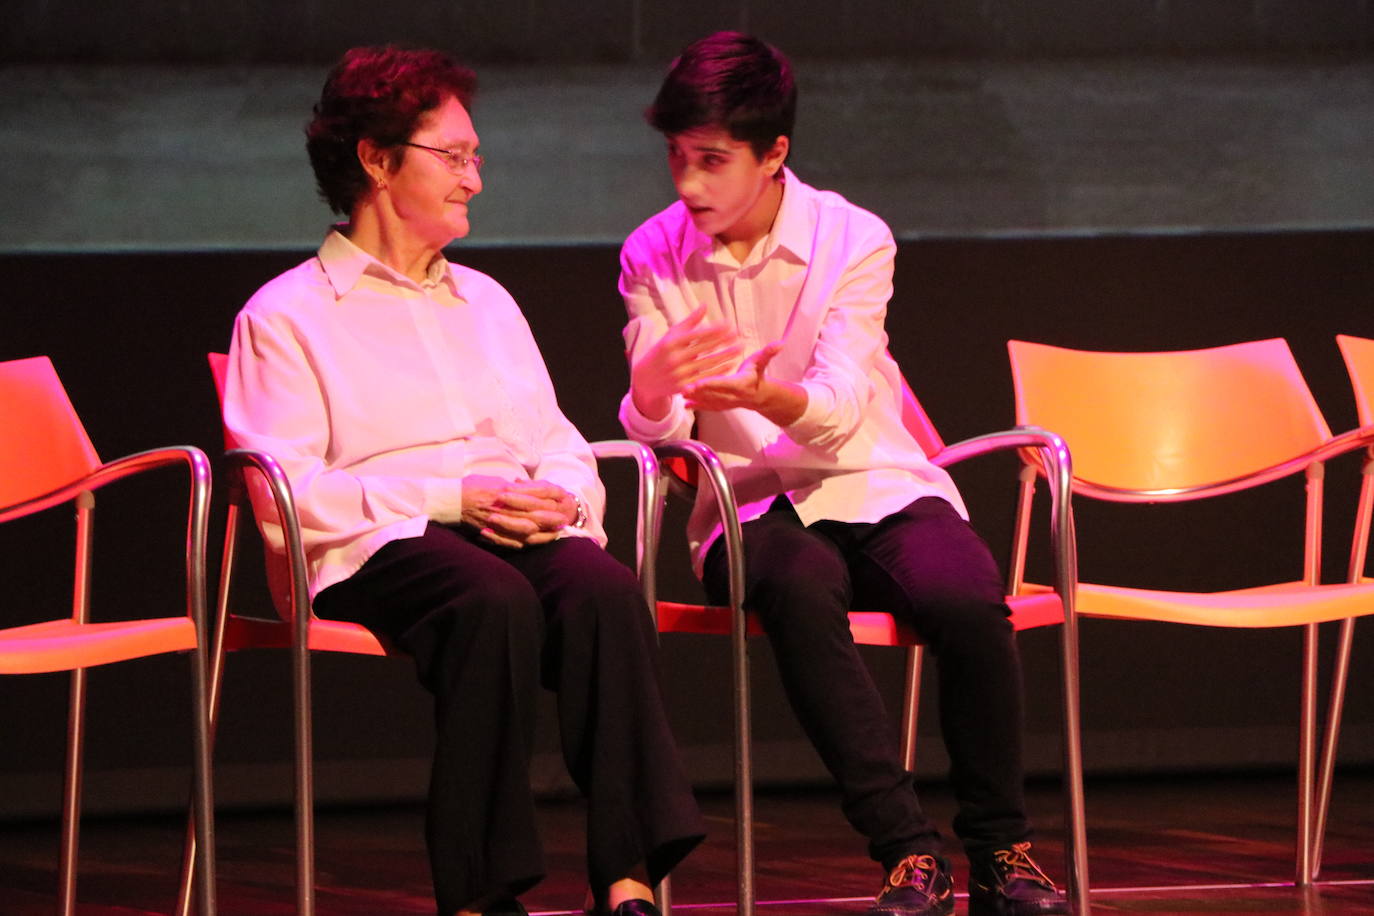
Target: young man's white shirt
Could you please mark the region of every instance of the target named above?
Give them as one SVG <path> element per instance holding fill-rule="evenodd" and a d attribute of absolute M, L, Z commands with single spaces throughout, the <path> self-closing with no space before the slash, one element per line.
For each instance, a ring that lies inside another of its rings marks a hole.
<path fill-rule="evenodd" d="M 785 493 L 805 525 L 823 519 L 873 523 L 926 495 L 944 498 L 966 518 L 967 512 L 950 476 L 931 462 L 901 422 L 902 390 L 900 371 L 888 352 L 884 322 L 891 291 L 895 242 L 885 222 L 836 194 L 811 188 L 784 167 L 784 194 L 771 230 L 740 263 L 723 244 L 697 230 L 680 200 L 641 225 L 622 246 L 620 288 L 630 317 L 623 334 L 630 361 L 638 360 L 671 327 L 705 303 L 708 321 L 734 326 L 749 353 L 775 340 L 783 345 L 766 369 L 769 376 L 802 385 L 808 400 L 802 417 L 782 428 L 752 410 L 704 411 L 694 415 L 677 394 L 666 417 L 654 421 L 639 413 L 629 392 L 622 400 L 619 417 L 629 437 L 650 443 L 693 435 L 718 452 L 736 491 L 741 522 L 762 516 L 777 495 Z M 687 527 L 698 574 L 708 546 L 720 533 L 708 487 L 702 489 Z"/>

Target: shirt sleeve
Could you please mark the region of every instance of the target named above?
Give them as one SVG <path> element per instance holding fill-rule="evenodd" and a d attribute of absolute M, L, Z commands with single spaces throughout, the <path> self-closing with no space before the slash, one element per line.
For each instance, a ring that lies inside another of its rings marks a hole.
<path fill-rule="evenodd" d="M 622 249 L 619 288 L 627 310 L 628 320 L 623 332 L 628 363 L 631 367 L 661 339 L 673 323 L 650 270 L 634 253 L 634 237 Z M 655 420 L 645 417 L 634 404 L 632 390 L 628 390 L 621 401 L 619 417 L 626 434 L 634 440 L 651 444 L 689 436 L 695 420 L 694 413 L 686 408 L 684 399 L 679 393 L 672 396 L 670 410 L 663 418 Z"/>
<path fill-rule="evenodd" d="M 300 342 L 279 316 L 257 317 L 245 311 L 237 319 L 230 349 L 224 401 L 225 425 L 239 446 L 265 451 L 279 462 L 290 481 L 307 553 L 340 545 L 384 527 L 418 519 L 434 507 L 461 505 L 461 483 L 353 473 L 330 465 L 324 460 L 330 439 L 329 420 L 320 382 Z M 251 490 L 264 536 L 275 549 L 283 550 L 283 541 L 273 508 L 260 485 Z"/>
<path fill-rule="evenodd" d="M 801 380 L 809 401 L 803 415 L 786 428 L 792 440 L 826 451 L 838 449 L 857 432 L 875 390 L 871 377 L 876 362 L 888 344 L 884 325 L 888 303 L 891 297 L 895 243 L 886 225 L 877 220 L 850 243 L 841 274 L 829 296 L 810 363 Z"/>

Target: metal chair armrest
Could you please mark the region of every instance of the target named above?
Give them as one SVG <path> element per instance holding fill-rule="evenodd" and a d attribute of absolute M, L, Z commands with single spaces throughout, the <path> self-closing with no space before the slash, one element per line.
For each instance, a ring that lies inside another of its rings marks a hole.
<path fill-rule="evenodd" d="M 187 615 L 195 622 L 198 640 L 203 646 L 207 635 L 206 594 L 206 552 L 211 481 L 210 463 L 204 452 L 195 446 L 179 445 L 142 451 L 107 462 L 79 480 L 41 496 L 0 510 L 0 522 L 23 517 L 76 499 L 81 512 L 93 508 L 93 491 L 115 482 L 148 471 L 176 464 L 186 464 L 190 477 L 186 545 Z M 85 582 L 78 582 L 78 590 L 85 591 Z M 78 598 L 78 604 L 84 605 L 84 598 Z M 80 569 L 77 576 L 85 575 Z"/>
<path fill-rule="evenodd" d="M 1067 443 L 1057 434 L 1039 427 L 1021 426 L 985 434 L 948 445 L 930 460 L 939 466 L 946 467 L 971 458 L 1008 450 L 1034 451 L 1039 464 L 1028 465 L 1046 477 L 1051 503 L 1051 548 L 1054 560 L 1057 589 L 1063 602 L 1066 621 L 1074 614 L 1074 586 L 1077 580 L 1077 557 L 1072 511 L 1073 482 L 1072 457 Z"/>
<path fill-rule="evenodd" d="M 299 520 L 290 483 L 283 469 L 273 456 L 261 450 L 244 448 L 237 448 L 225 452 L 225 460 L 234 473 L 230 480 L 230 498 L 236 500 L 246 499 L 244 472 L 251 469 L 260 475 L 271 497 L 282 529 L 288 573 L 291 584 L 290 600 L 295 643 L 301 646 L 309 646 L 308 632 L 311 615 L 308 591 L 308 577 Z"/>
<path fill-rule="evenodd" d="M 202 450 L 194 446 L 183 445 L 165 447 L 138 452 L 104 463 L 85 476 L 53 491 L 23 502 L 0 508 L 0 523 L 39 512 L 74 499 L 84 492 L 90 492 L 122 479 L 147 471 L 178 463 L 186 463 L 191 474 L 193 492 L 203 487 L 208 492 L 211 477 L 209 461 Z"/>
<path fill-rule="evenodd" d="M 658 458 L 649 446 L 629 440 L 604 440 L 589 443 L 597 460 L 626 459 L 634 461 L 638 473 L 636 529 L 636 568 L 648 606 L 657 624 L 656 607 L 656 572 L 658 545 L 661 527 L 662 503 L 660 484 L 662 480 Z"/>
<path fill-rule="evenodd" d="M 745 625 L 743 617 L 744 575 L 743 546 L 734 491 L 726 475 L 723 463 L 709 446 L 695 439 L 667 440 L 653 447 L 659 458 L 679 458 L 694 462 L 709 485 L 722 523 L 722 534 L 727 561 L 729 600 L 736 619 L 734 625 L 743 633 Z M 681 484 L 685 491 L 692 491 L 686 484 Z"/>
<path fill-rule="evenodd" d="M 1084 495 L 1116 502 L 1143 503 L 1165 500 L 1189 500 L 1213 497 L 1251 488 L 1289 476 L 1344 454 L 1360 449 L 1374 449 L 1374 426 L 1357 428 L 1335 436 L 1311 450 L 1270 466 L 1230 479 L 1177 488 L 1146 490 L 1125 489 L 1101 485 L 1081 480 L 1075 482 L 1075 488 Z"/>
<path fill-rule="evenodd" d="M 1370 452 L 1370 456 L 1374 459 L 1374 425 L 1355 428 L 1334 436 L 1326 443 L 1314 451 L 1311 460 L 1319 460 L 1324 461 L 1363 448 Z"/>

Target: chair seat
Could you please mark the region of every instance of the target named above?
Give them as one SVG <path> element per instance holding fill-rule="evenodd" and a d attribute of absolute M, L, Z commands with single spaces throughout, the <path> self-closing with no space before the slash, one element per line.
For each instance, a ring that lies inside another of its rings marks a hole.
<path fill-rule="evenodd" d="M 708 635 L 728 635 L 731 631 L 731 611 L 729 607 L 685 604 L 660 600 L 657 604 L 658 629 L 662 632 L 703 634 Z M 754 636 L 763 635 L 762 626 L 755 615 L 748 613 L 748 634 Z"/>
<path fill-rule="evenodd" d="M 308 631 L 308 645 L 311 650 L 343 652 L 356 654 L 382 656 L 390 654 L 377 637 L 360 624 L 312 617 Z M 289 648 L 292 644 L 292 625 L 285 621 L 246 617 L 234 615 L 227 619 L 225 640 L 227 649 L 252 648 Z"/>
<path fill-rule="evenodd" d="M 707 606 L 661 601 L 657 604 L 659 630 L 663 632 L 723 635 L 731 633 L 730 608 L 722 606 Z M 855 644 L 882 646 L 911 646 L 924 644 L 915 630 L 888 612 L 851 612 L 847 615 Z M 1036 591 L 1008 598 L 1014 630 L 1018 630 L 1063 623 L 1063 609 L 1057 594 L 1048 589 L 1040 591 L 1038 586 L 1028 586 Z M 747 615 L 749 636 L 762 635 L 763 629 L 756 616 L 751 613 Z"/>
<path fill-rule="evenodd" d="M 174 617 L 81 624 L 69 618 L 0 630 L 0 673 L 19 674 L 51 672 L 96 666 L 150 655 L 190 650 L 196 647 L 196 627 L 189 617 Z"/>
<path fill-rule="evenodd" d="M 1374 599 L 1374 584 L 1338 584 L 1311 586 L 1301 582 L 1286 582 L 1270 585 L 1219 592 L 1182 592 L 1130 588 L 1082 583 L 1078 586 L 1076 610 L 1080 616 L 1144 620 L 1210 626 L 1249 628 L 1292 626 L 1338 620 L 1366 613 Z M 1046 586 L 1026 584 L 1022 592 L 1041 594 L 1049 590 Z"/>

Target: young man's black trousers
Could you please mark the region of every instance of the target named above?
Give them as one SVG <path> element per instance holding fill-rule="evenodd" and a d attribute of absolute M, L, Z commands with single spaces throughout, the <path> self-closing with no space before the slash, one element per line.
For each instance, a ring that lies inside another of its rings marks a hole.
<path fill-rule="evenodd" d="M 895 727 L 853 642 L 846 618 L 848 610 L 890 611 L 915 626 L 938 661 L 940 726 L 951 760 L 951 782 L 960 808 L 953 827 L 971 854 L 1027 839 L 1030 831 L 1024 813 L 1021 752 L 1022 692 L 1020 665 L 999 573 L 987 545 L 944 499 L 922 498 L 877 523 L 850 524 L 823 520 L 805 528 L 787 499 L 780 496 L 768 513 L 743 525 L 746 565 L 746 607 L 759 615 L 774 650 L 786 693 L 804 729 L 842 790 L 844 814 L 869 841 L 870 855 L 887 867 L 914 852 L 939 853 L 940 835 L 920 808 L 910 774 L 902 766 Z M 728 594 L 724 550 L 719 540 L 708 553 L 704 579 L 712 601 L 724 603 Z"/>

